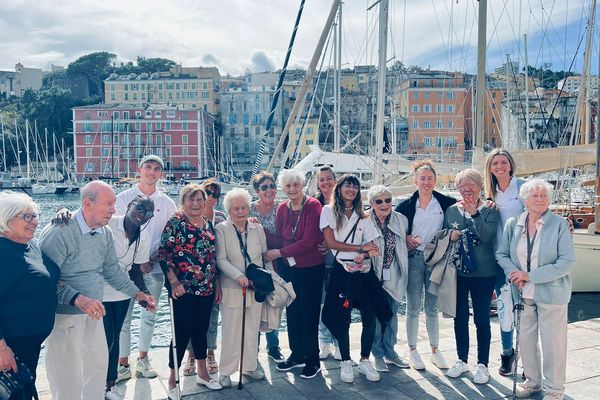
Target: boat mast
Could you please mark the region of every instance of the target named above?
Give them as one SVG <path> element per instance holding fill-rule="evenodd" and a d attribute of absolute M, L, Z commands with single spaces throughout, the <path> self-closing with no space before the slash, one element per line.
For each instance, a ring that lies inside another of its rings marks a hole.
<path fill-rule="evenodd" d="M 523 35 L 524 43 L 525 71 L 525 113 L 526 121 L 525 132 L 526 144 L 528 149 L 533 149 L 533 142 L 530 136 L 530 124 L 529 101 L 529 75 L 528 56 L 527 35 L 525 34 Z"/>
<path fill-rule="evenodd" d="M 378 184 L 382 182 L 382 165 L 384 124 L 386 77 L 387 45 L 388 15 L 388 0 L 379 0 L 379 39 L 378 62 L 378 78 L 377 82 L 378 86 L 377 100 L 376 123 L 375 164 L 373 180 L 373 184 Z"/>
<path fill-rule="evenodd" d="M 484 160 L 484 152 L 483 148 L 484 134 L 484 104 L 486 87 L 485 82 L 486 46 L 487 3 L 487 0 L 479 0 L 478 13 L 478 58 L 477 71 L 476 94 L 476 128 L 474 136 L 472 165 L 474 169 L 483 170 Z"/>
<path fill-rule="evenodd" d="M 341 120 L 341 116 L 340 112 L 341 108 L 341 63 L 342 41 L 342 1 L 339 5 L 337 31 L 334 27 L 334 46 L 335 60 L 334 83 L 334 152 L 340 152 Z"/>
<path fill-rule="evenodd" d="M 0 114 L 0 124 L 2 136 L 2 141 L 3 169 L 4 172 L 8 172 L 7 169 L 6 155 L 5 136 L 4 125 L 3 116 L 4 115 Z"/>
<path fill-rule="evenodd" d="M 30 180 L 30 161 L 31 163 L 30 157 L 29 146 L 29 123 L 27 119 L 26 121 L 26 163 L 27 161 L 26 168 L 26 178 Z"/>
<path fill-rule="evenodd" d="M 596 157 L 595 170 L 596 174 L 594 203 L 595 207 L 595 216 L 594 233 L 598 235 L 600 231 L 599 223 L 600 219 L 599 212 L 600 204 L 600 137 L 600 86 L 596 95 L 596 119 L 595 130 L 596 152 Z M 599 56 L 598 63 L 598 78 L 600 81 L 600 47 L 599 45 L 598 56 Z M 595 12 L 595 6 L 596 0 L 593 0 L 592 8 Z M 600 46 L 600 37 L 598 43 Z"/>

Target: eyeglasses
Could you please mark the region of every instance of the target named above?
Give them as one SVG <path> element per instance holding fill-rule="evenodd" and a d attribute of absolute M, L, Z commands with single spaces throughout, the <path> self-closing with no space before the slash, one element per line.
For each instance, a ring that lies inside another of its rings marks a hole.
<path fill-rule="evenodd" d="M 471 188 L 476 188 L 480 186 L 474 183 L 466 183 L 458 186 L 459 191 Z"/>
<path fill-rule="evenodd" d="M 154 211 L 152 210 L 146 210 L 144 205 L 142 204 L 137 204 L 136 208 L 136 212 L 137 211 L 141 213 L 147 218 L 152 218 L 154 214 Z"/>
<path fill-rule="evenodd" d="M 18 214 L 17 216 L 22 219 L 26 222 L 30 222 L 34 220 L 34 219 L 38 219 L 40 218 L 40 214 L 36 213 L 31 213 L 33 214 L 24 213 L 26 214 Z"/>
<path fill-rule="evenodd" d="M 392 200 L 391 198 L 388 198 L 384 199 L 376 199 L 375 202 L 378 205 L 380 205 L 384 203 L 389 204 L 393 201 Z"/>
<path fill-rule="evenodd" d="M 269 184 L 264 184 L 259 187 L 260 190 L 262 191 L 266 191 L 270 189 L 276 189 L 276 185 L 273 183 Z"/>
<path fill-rule="evenodd" d="M 205 194 L 206 192 L 207 196 L 213 197 L 215 199 L 220 199 L 218 198 L 222 195 L 218 192 L 207 189 L 205 189 Z"/>
<path fill-rule="evenodd" d="M 360 189 L 359 186 L 352 183 L 346 182 L 348 183 L 343 183 L 342 186 L 344 188 L 359 190 Z"/>

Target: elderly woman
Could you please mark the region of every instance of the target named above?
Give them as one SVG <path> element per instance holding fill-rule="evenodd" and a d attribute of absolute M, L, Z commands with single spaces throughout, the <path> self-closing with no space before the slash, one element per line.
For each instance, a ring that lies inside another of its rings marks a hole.
<path fill-rule="evenodd" d="M 35 392 L 35 377 L 41 345 L 53 328 L 57 299 L 57 285 L 60 275 L 60 269 L 51 260 L 43 256 L 37 244 L 33 239 L 39 220 L 39 207 L 28 195 L 3 190 L 0 194 L 0 252 L 3 266 L 0 273 L 0 338 L 0 370 L 17 372 L 23 362 L 33 379 L 31 383 L 11 395 L 10 400 L 31 399 Z"/>
<path fill-rule="evenodd" d="M 275 247 L 276 239 L 276 229 L 275 225 L 277 208 L 280 202 L 276 200 L 277 188 L 274 176 L 270 173 L 266 171 L 261 171 L 253 177 L 251 182 L 254 189 L 258 196 L 258 200 L 250 204 L 249 216 L 257 219 L 263 227 L 266 236 L 267 246 L 270 250 Z M 268 356 L 277 363 L 285 361 L 279 347 L 278 330 L 273 330 L 265 333 Z M 260 346 L 260 334 L 259 336 L 259 348 Z"/>
<path fill-rule="evenodd" d="M 359 301 L 362 326 L 361 343 L 361 356 L 358 368 L 359 373 L 364 374 L 369 381 L 380 381 L 380 375 L 373 367 L 369 359 L 375 331 L 376 314 L 373 300 L 376 296 L 375 288 L 380 285 L 367 257 L 379 255 L 379 248 L 373 242 L 379 234 L 371 220 L 364 214 L 360 191 L 360 182 L 355 175 L 345 175 L 339 179 L 335 187 L 333 200 L 330 205 L 324 206 L 320 221 L 321 228 L 328 246 L 334 253 L 335 258 L 326 295 L 322 318 L 324 323 L 338 341 L 342 360 L 340 364 L 340 380 L 346 383 L 354 383 L 354 376 L 350 354 L 349 331 L 351 310 Z"/>
<path fill-rule="evenodd" d="M 245 336 L 243 358 L 243 369 L 242 374 L 257 380 L 264 379 L 264 374 L 257 366 L 258 344 L 257 338 L 261 316 L 262 304 L 256 301 L 252 291 L 245 291 L 251 285 L 246 275 L 246 268 L 251 263 L 264 268 L 263 253 L 267 251 L 267 245 L 264 231 L 261 225 L 248 220 L 251 197 L 246 189 L 236 188 L 226 193 L 224 200 L 224 207 L 228 214 L 228 219 L 216 227 L 217 237 L 217 261 L 221 276 L 222 297 L 221 304 L 221 318 L 222 348 L 220 362 L 220 382 L 223 387 L 232 387 L 230 376 L 237 371 L 240 363 L 240 344 L 243 330 Z M 245 326 L 242 328 L 242 319 L 245 312 Z M 244 295 L 246 298 L 245 311 L 243 307 Z"/>
<path fill-rule="evenodd" d="M 221 385 L 210 377 L 206 364 L 207 352 L 207 333 L 211 312 L 218 286 L 215 234 L 213 224 L 202 215 L 205 205 L 206 195 L 198 184 L 189 184 L 182 188 L 180 195 L 180 209 L 169 221 L 163 231 L 159 253 L 163 267 L 166 267 L 166 275 L 172 289 L 175 338 L 177 343 L 186 344 L 191 340 L 198 370 L 196 383 L 213 390 L 221 389 Z M 170 377 L 168 381 L 171 399 L 175 386 L 174 356 L 180 365 L 184 356 L 185 346 L 177 346 L 177 354 L 173 354 L 173 347 L 171 343 L 169 354 Z"/>
<path fill-rule="evenodd" d="M 302 368 L 301 377 L 308 379 L 317 375 L 320 371 L 318 336 L 318 329 L 325 256 L 317 247 L 323 243 L 323 237 L 319 229 L 321 206 L 318 200 L 303 194 L 305 178 L 301 173 L 290 170 L 280 171 L 278 180 L 287 197 L 278 207 L 276 215 L 276 229 L 279 242 L 277 249 L 267 251 L 267 258 L 271 260 L 281 257 L 283 259 L 278 264 L 280 276 L 292 283 L 297 296 L 296 300 L 286 309 L 289 344 L 291 352 L 287 360 L 277 365 L 277 370 L 286 371 L 296 368 Z"/>
<path fill-rule="evenodd" d="M 551 213 L 548 208 L 552 194 L 552 186 L 542 179 L 534 179 L 522 184 L 519 195 L 525 206 L 525 211 L 507 222 L 501 244 L 496 254 L 498 262 L 507 276 L 520 292 L 524 308 L 521 314 L 520 329 L 520 338 L 521 356 L 527 381 L 517 388 L 517 397 L 528 397 L 542 390 L 542 355 L 545 400 L 562 400 L 564 396 L 564 386 L 566 378 L 567 338 L 567 309 L 571 294 L 571 282 L 570 271 L 575 261 L 573 242 L 567 222 L 562 218 Z M 540 356 L 538 344 L 538 334 L 541 339 L 542 353 Z"/>
<path fill-rule="evenodd" d="M 473 313 L 477 336 L 477 364 L 472 378 L 476 384 L 486 384 L 489 379 L 488 367 L 491 336 L 491 330 L 489 310 L 496 279 L 497 266 L 494 254 L 499 213 L 494 209 L 486 207 L 480 197 L 483 183 L 479 172 L 469 168 L 458 173 L 454 181 L 463 199 L 448 208 L 445 214 L 444 227 L 451 229 L 450 240 L 455 241 L 462 239 L 460 246 L 468 241 L 473 244 L 474 269 L 467 269 L 465 265 L 458 268 L 456 291 L 456 314 L 454 320 L 454 329 L 458 360 L 447 372 L 447 377 L 456 378 L 468 371 L 469 335 L 469 295 L 472 302 Z"/>
<path fill-rule="evenodd" d="M 448 365 L 439 348 L 439 327 L 437 297 L 429 292 L 430 272 L 425 264 L 423 253 L 425 246 L 443 226 L 445 210 L 457 201 L 434 190 L 436 183 L 436 172 L 433 164 L 429 159 L 413 163 L 413 169 L 415 176 L 415 183 L 418 189 L 411 197 L 404 200 L 399 203 L 395 210 L 406 216 L 408 220 L 408 228 L 406 241 L 409 252 L 408 286 L 406 296 L 406 327 L 411 366 L 419 371 L 425 369 L 425 365 L 417 349 L 417 342 L 419 322 L 419 315 L 423 302 L 423 295 L 425 291 L 424 308 L 426 319 L 426 325 L 431 351 L 431 362 L 441 369 L 447 369 Z"/>
<path fill-rule="evenodd" d="M 368 200 L 372 211 L 370 217 L 371 221 L 379 233 L 378 237 L 374 239 L 374 243 L 381 250 L 379 254 L 371 259 L 372 267 L 385 292 L 385 296 L 390 306 L 393 316 L 382 336 L 380 323 L 376 321 L 375 335 L 373 340 L 372 351 L 374 357 L 376 370 L 382 372 L 388 372 L 388 364 L 393 364 L 400 368 L 410 368 L 409 363 L 399 357 L 394 348 L 397 341 L 398 321 L 397 315 L 399 302 L 403 300 L 408 282 L 408 253 L 406 243 L 406 233 L 408 222 L 405 216 L 393 210 L 391 190 L 382 185 L 375 185 L 368 191 Z"/>

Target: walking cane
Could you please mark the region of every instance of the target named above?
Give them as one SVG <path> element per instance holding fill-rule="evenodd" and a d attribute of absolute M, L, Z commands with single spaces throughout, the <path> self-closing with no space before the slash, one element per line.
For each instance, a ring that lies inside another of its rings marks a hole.
<path fill-rule="evenodd" d="M 172 343 L 173 351 L 173 357 L 175 373 L 176 395 L 176 399 L 179 400 L 181 399 L 180 381 L 178 360 L 177 355 L 177 349 L 175 331 L 174 317 L 173 304 L 173 300 L 170 294 L 169 295 L 170 318 L 171 322 Z"/>
<path fill-rule="evenodd" d="M 516 394 L 517 374 L 519 346 L 520 326 L 521 311 L 525 308 L 522 303 L 522 297 L 520 291 L 518 291 L 517 303 L 514 306 L 514 311 L 516 311 L 515 325 L 516 335 L 515 339 L 514 362 L 514 367 L 512 375 L 513 383 L 512 395 L 512 399 L 515 400 L 516 398 Z"/>
<path fill-rule="evenodd" d="M 241 342 L 240 360 L 239 375 L 239 380 L 237 389 L 242 391 L 242 378 L 244 349 L 245 324 L 246 308 L 246 296 L 247 288 L 243 286 L 242 290 L 243 302 L 242 319 Z"/>

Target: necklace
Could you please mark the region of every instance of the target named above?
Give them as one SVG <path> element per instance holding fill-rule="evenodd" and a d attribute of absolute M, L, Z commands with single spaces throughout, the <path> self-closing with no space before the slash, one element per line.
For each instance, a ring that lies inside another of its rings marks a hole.
<path fill-rule="evenodd" d="M 195 227 L 197 228 L 205 225 L 206 223 L 206 219 L 203 217 L 201 217 L 199 221 L 195 221 L 190 218 L 189 219 L 190 223 Z"/>
<path fill-rule="evenodd" d="M 353 210 L 354 207 L 352 206 L 348 207 L 344 207 L 344 211 L 349 211 Z"/>

